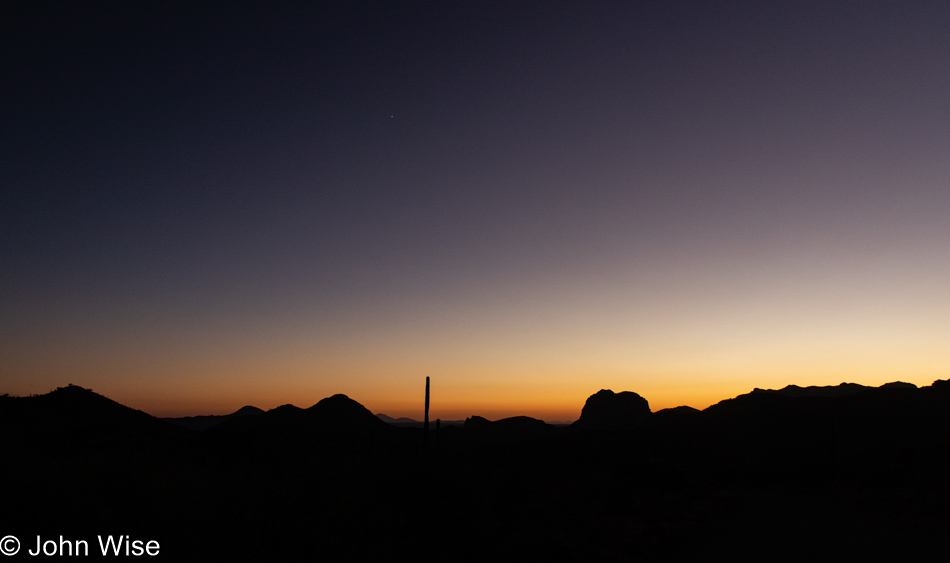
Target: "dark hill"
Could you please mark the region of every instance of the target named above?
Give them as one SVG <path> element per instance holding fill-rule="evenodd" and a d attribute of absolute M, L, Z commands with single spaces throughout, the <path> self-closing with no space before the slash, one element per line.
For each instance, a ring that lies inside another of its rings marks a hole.
<path fill-rule="evenodd" d="M 39 530 L 52 524 L 72 537 L 138 525 L 137 537 L 160 536 L 163 552 L 177 560 L 353 560 L 416 556 L 427 549 L 459 559 L 489 559 L 508 552 L 529 558 L 584 560 L 687 560 L 708 556 L 712 544 L 725 556 L 737 550 L 749 560 L 792 544 L 802 556 L 821 552 L 829 541 L 837 542 L 836 555 L 875 555 L 884 544 L 895 558 L 906 551 L 917 561 L 913 546 L 939 547 L 947 519 L 946 469 L 950 460 L 950 382 L 919 388 L 896 384 L 832 396 L 752 392 L 700 411 L 685 406 L 650 413 L 646 400 L 634 393 L 599 392 L 586 403 L 582 423 L 608 429 L 611 417 L 630 432 L 560 430 L 528 416 L 492 421 L 472 416 L 463 428 L 442 426 L 437 441 L 433 430 L 425 449 L 421 430 L 389 427 L 347 396 L 334 395 L 305 410 L 288 404 L 258 415 L 237 416 L 199 433 L 176 427 L 81 388 L 65 388 L 40 397 L 0 398 L 0 443 L 9 463 L 0 464 L 0 477 L 29 494 L 7 495 L 5 509 L 24 529 Z M 152 432 L 182 436 L 181 440 L 138 439 Z M 425 522 L 425 539 L 419 540 L 419 522 Z"/>
<path fill-rule="evenodd" d="M 916 389 L 918 388 L 915 384 L 904 382 L 897 381 L 883 384 L 880 388 L 885 389 Z"/>
<path fill-rule="evenodd" d="M 210 428 L 208 432 L 237 439 L 243 437 L 275 445 L 279 443 L 314 443 L 321 442 L 349 447 L 354 445 L 363 448 L 376 444 L 378 440 L 387 437 L 397 429 L 380 420 L 361 404 L 341 394 L 323 399 L 305 410 L 293 405 L 283 405 L 259 415 L 232 418 Z"/>
<path fill-rule="evenodd" d="M 936 444 L 949 443 L 945 429 L 950 421 L 948 398 L 931 387 L 917 388 L 912 385 L 898 382 L 874 388 L 851 384 L 835 386 L 802 388 L 793 385 L 777 391 L 758 390 L 713 404 L 703 412 L 703 424 L 697 426 L 693 452 L 705 458 L 715 465 L 745 478 L 755 475 L 761 478 L 810 476 L 816 478 L 904 479 L 922 474 L 922 467 L 934 468 L 938 463 L 923 460 L 937 455 Z"/>
<path fill-rule="evenodd" d="M 307 414 L 317 423 L 326 428 L 338 430 L 351 430 L 358 429 L 362 430 L 383 429 L 390 427 L 361 404 L 343 394 L 337 394 L 320 401 L 306 410 Z"/>
<path fill-rule="evenodd" d="M 652 414 L 662 417 L 693 417 L 699 414 L 701 411 L 695 408 L 685 405 L 666 409 L 662 409 Z"/>
<path fill-rule="evenodd" d="M 0 397 L 0 419 L 5 430 L 5 440 L 18 440 L 62 441 L 77 444 L 135 440 L 147 438 L 169 438 L 179 436 L 188 431 L 167 423 L 148 414 L 125 406 L 85 388 L 69 384 L 47 394 L 27 397 Z"/>
<path fill-rule="evenodd" d="M 255 416 L 234 417 L 213 426 L 208 429 L 211 433 L 224 434 L 250 434 L 293 431 L 306 425 L 307 418 L 304 410 L 291 404 L 285 404 Z"/>
<path fill-rule="evenodd" d="M 491 426 L 492 422 L 485 418 L 477 415 L 473 415 L 465 420 L 463 424 L 463 429 L 467 431 L 473 430 L 477 430 L 481 428 L 487 428 Z"/>
<path fill-rule="evenodd" d="M 185 417 L 171 417 L 161 419 L 174 424 L 195 430 L 204 430 L 233 418 L 244 416 L 252 416 L 261 414 L 265 412 L 261 409 L 253 406 L 244 406 L 236 411 L 226 415 L 205 415 Z"/>
<path fill-rule="evenodd" d="M 382 413 L 375 414 L 375 416 L 388 424 L 401 428 L 422 428 L 425 424 L 421 421 L 405 417 L 394 418 Z M 440 423 L 443 428 L 450 426 L 455 426 L 459 427 L 463 426 L 464 422 L 463 420 L 441 420 Z"/>
<path fill-rule="evenodd" d="M 588 398 L 582 410 L 580 418 L 570 427 L 577 429 L 588 430 L 605 430 L 628 431 L 632 430 L 641 424 L 650 416 L 651 412 L 648 401 L 636 393 L 628 391 L 615 393 L 611 390 L 601 390 Z"/>
<path fill-rule="evenodd" d="M 756 388 L 751 393 L 771 393 L 789 397 L 836 397 L 854 394 L 864 391 L 870 388 L 859 384 L 849 383 L 842 383 L 836 386 L 811 386 L 803 388 L 796 385 L 790 385 L 778 390 L 767 390 Z"/>
<path fill-rule="evenodd" d="M 493 422 L 479 416 L 472 416 L 464 421 L 463 429 L 469 437 L 477 443 L 513 443 L 546 438 L 552 436 L 559 429 L 541 420 L 525 416 L 518 416 L 501 419 Z"/>
<path fill-rule="evenodd" d="M 751 393 L 769 393 L 792 397 L 840 397 L 859 393 L 876 388 L 853 383 L 844 383 L 834 386 L 814 386 L 802 387 L 795 385 L 790 385 L 778 390 L 754 389 Z M 917 389 L 916 385 L 899 381 L 887 383 L 877 388 L 879 389 Z"/>
<path fill-rule="evenodd" d="M 663 409 L 654 413 L 646 420 L 645 425 L 662 431 L 666 431 L 672 429 L 683 432 L 693 430 L 695 425 L 701 424 L 702 412 L 692 407 L 686 406 L 680 406 L 678 407 Z"/>
<path fill-rule="evenodd" d="M 504 436 L 510 439 L 519 441 L 545 438 L 551 436 L 557 429 L 541 420 L 525 416 L 516 416 L 498 420 L 491 425 L 494 432 L 499 435 Z"/>

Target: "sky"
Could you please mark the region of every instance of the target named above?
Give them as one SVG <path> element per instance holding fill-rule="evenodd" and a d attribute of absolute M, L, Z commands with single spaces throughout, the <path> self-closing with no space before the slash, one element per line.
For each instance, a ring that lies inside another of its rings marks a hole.
<path fill-rule="evenodd" d="M 451 1 L 183 4 L 6 2 L 0 11 L 0 392 L 28 396 L 73 382 L 156 416 L 224 414 L 249 403 L 266 409 L 288 403 L 303 407 L 342 392 L 376 412 L 421 419 L 425 376 L 432 377 L 432 418 L 529 416 L 564 421 L 577 419 L 586 398 L 602 388 L 636 391 L 656 410 L 685 404 L 699 409 L 755 388 L 905 381 L 925 386 L 950 374 L 950 2 L 855 2 L 513 2 Z"/>

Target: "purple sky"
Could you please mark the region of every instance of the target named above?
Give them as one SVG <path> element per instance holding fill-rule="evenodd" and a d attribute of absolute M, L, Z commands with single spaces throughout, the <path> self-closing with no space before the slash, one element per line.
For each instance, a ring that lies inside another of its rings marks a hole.
<path fill-rule="evenodd" d="M 922 385 L 950 374 L 950 157 L 950 3 L 866 2 L 393 2 L 214 9 L 13 2 L 1 7 L 4 103 L 0 105 L 0 391 L 26 395 L 73 381 L 158 414 L 312 402 L 343 391 L 375 411 L 412 415 L 422 377 L 430 375 L 460 415 L 490 412 L 569 418 L 601 386 L 638 391 L 656 406 L 705 405 L 755 386 L 908 380 Z"/>

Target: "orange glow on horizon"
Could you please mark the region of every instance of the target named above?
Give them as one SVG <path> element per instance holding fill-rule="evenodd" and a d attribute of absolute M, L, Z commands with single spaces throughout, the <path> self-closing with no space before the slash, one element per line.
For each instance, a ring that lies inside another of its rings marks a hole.
<path fill-rule="evenodd" d="M 601 389 L 636 392 L 648 400 L 652 411 L 683 405 L 700 409 L 759 387 L 776 389 L 789 385 L 836 385 L 846 381 L 874 387 L 895 380 L 923 386 L 950 375 L 945 349 L 947 293 L 936 277 L 922 276 L 913 293 L 893 274 L 875 276 L 873 269 L 854 283 L 834 266 L 814 271 L 828 281 L 819 284 L 811 278 L 786 278 L 762 266 L 757 272 L 761 279 L 748 279 L 699 264 L 699 274 L 652 280 L 616 272 L 603 275 L 591 290 L 567 281 L 528 284 L 489 295 L 471 292 L 394 303 L 388 309 L 354 310 L 328 321 L 304 310 L 277 321 L 234 320 L 226 314 L 197 322 L 173 317 L 151 326 L 132 317 L 117 317 L 114 326 L 94 324 L 87 330 L 57 325 L 54 332 L 25 329 L 0 342 L 5 392 L 14 395 L 40 394 L 70 383 L 90 388 L 118 402 L 157 416 L 228 414 L 247 404 L 267 410 L 288 403 L 305 408 L 332 394 L 343 393 L 377 413 L 421 419 L 425 376 L 432 376 L 432 419 L 459 420 L 476 414 L 491 419 L 522 415 L 556 421 L 576 420 L 587 398 Z"/>
<path fill-rule="evenodd" d="M 874 387 L 898 379 L 921 386 L 930 385 L 937 377 L 912 378 L 902 377 L 857 378 L 829 376 L 825 378 L 736 378 L 703 385 L 691 384 L 689 378 L 660 384 L 648 381 L 621 380 L 605 377 L 602 385 L 580 382 L 547 387 L 524 384 L 454 384 L 450 378 L 433 376 L 430 420 L 461 420 L 476 415 L 495 420 L 512 416 L 529 416 L 543 420 L 569 422 L 577 419 L 587 398 L 601 389 L 636 392 L 647 399 L 653 411 L 684 405 L 701 410 L 720 401 L 750 392 L 755 387 L 776 389 L 789 385 L 836 385 L 845 381 Z M 281 385 L 269 388 L 262 384 L 219 387 L 205 384 L 145 389 L 102 382 L 91 384 L 77 379 L 70 382 L 86 387 L 127 406 L 161 417 L 229 414 L 248 404 L 267 410 L 288 403 L 305 409 L 333 394 L 342 393 L 359 402 L 374 413 L 423 420 L 424 378 L 417 378 L 415 388 L 396 391 L 390 388 L 378 389 L 353 385 L 346 389 L 322 391 L 323 387 Z M 44 393 L 51 389 L 37 389 L 19 394 Z"/>

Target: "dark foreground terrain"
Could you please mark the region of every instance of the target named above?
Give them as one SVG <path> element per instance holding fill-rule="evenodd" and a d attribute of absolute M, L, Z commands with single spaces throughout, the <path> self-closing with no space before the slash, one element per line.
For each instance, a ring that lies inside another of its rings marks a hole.
<path fill-rule="evenodd" d="M 0 536 L 18 536 L 23 548 L 12 560 L 27 558 L 40 540 L 88 541 L 90 556 L 100 557 L 97 537 L 110 535 L 160 543 L 158 558 L 171 561 L 243 560 L 308 561 L 384 560 L 561 560 L 584 561 L 733 559 L 750 560 L 923 560 L 946 557 L 950 544 L 950 381 L 922 388 L 896 383 L 873 389 L 855 385 L 752 392 L 699 411 L 685 407 L 652 413 L 638 394 L 601 391 L 589 399 L 578 423 L 562 429 L 523 416 L 492 422 L 473 416 L 462 426 L 431 427 L 425 448 L 422 429 L 389 425 L 349 398 L 337 394 L 305 410 L 289 405 L 266 412 L 246 408 L 230 417 L 172 421 L 157 419 L 74 385 L 35 397 L 0 397 L 3 497 Z"/>

